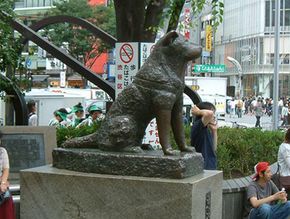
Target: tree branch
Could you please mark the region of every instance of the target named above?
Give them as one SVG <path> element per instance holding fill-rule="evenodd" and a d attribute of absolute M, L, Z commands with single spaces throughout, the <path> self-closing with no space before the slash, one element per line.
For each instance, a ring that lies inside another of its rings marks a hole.
<path fill-rule="evenodd" d="M 171 9 L 171 15 L 167 31 L 168 32 L 172 30 L 176 30 L 176 29 L 178 25 L 179 18 L 184 4 L 185 2 L 185 0 L 177 0 L 179 1 L 174 1 L 173 6 Z"/>
<path fill-rule="evenodd" d="M 165 6 L 165 0 L 151 0 L 148 5 L 147 8 L 145 18 L 143 38 L 144 41 L 153 42 L 155 42 L 154 41 L 156 37 L 156 31 L 152 30 L 152 28 L 158 27 L 159 23 L 160 24 L 162 17 L 162 13 Z"/>

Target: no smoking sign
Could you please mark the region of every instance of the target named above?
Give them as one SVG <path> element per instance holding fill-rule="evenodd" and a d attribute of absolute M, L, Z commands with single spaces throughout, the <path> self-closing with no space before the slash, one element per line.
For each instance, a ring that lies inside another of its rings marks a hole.
<path fill-rule="evenodd" d="M 127 64 L 128 63 L 132 61 L 130 60 L 132 60 L 134 56 L 134 52 L 133 47 L 129 44 L 123 44 L 120 49 L 120 58 L 122 61 L 123 62 Z"/>

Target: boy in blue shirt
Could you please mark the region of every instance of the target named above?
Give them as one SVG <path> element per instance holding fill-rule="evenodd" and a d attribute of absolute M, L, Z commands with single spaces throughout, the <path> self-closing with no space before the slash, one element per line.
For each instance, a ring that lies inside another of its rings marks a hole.
<path fill-rule="evenodd" d="M 215 120 L 215 107 L 212 103 L 208 102 L 202 102 L 192 107 L 192 113 L 195 117 L 195 121 L 193 123 L 191 130 L 191 145 L 195 147 L 197 153 L 202 153 L 204 160 L 204 169 L 209 170 L 217 170 L 217 160 L 216 156 L 217 142 L 217 124 Z"/>

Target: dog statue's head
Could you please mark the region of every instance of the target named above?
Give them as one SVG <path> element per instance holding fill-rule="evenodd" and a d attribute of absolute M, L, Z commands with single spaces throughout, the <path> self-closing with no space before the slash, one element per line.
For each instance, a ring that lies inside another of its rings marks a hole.
<path fill-rule="evenodd" d="M 162 47 L 162 51 L 164 49 L 167 54 L 171 54 L 177 58 L 177 59 L 180 58 L 185 60 L 186 61 L 194 60 L 200 56 L 203 48 L 195 46 L 187 40 L 181 35 L 179 34 L 175 31 L 171 31 L 161 38 L 157 43 L 155 47 L 155 49 Z"/>

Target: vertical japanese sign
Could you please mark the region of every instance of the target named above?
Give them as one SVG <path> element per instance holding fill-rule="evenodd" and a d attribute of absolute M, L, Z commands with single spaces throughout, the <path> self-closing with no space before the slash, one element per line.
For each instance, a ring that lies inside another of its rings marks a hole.
<path fill-rule="evenodd" d="M 154 43 L 140 43 L 140 69 L 141 67 L 146 61 L 149 56 L 154 48 Z"/>
<path fill-rule="evenodd" d="M 60 87 L 65 87 L 66 85 L 66 72 L 65 71 L 61 71 L 60 74 Z"/>
<path fill-rule="evenodd" d="M 116 67 L 115 78 L 116 92 L 116 96 L 117 98 L 118 94 L 132 82 L 138 70 L 138 43 L 127 42 L 125 43 L 116 43 Z"/>
<path fill-rule="evenodd" d="M 206 51 L 211 52 L 212 50 L 212 29 L 211 25 L 207 25 L 206 28 L 206 43 L 205 41 L 206 47 Z"/>

